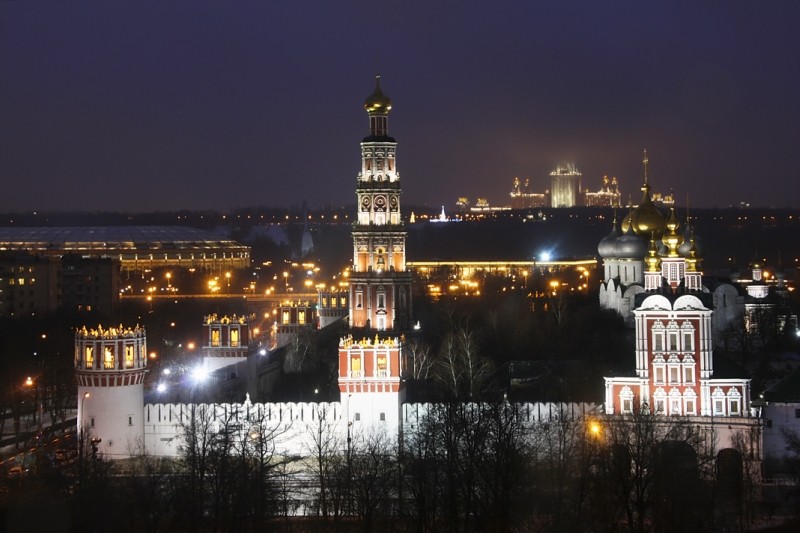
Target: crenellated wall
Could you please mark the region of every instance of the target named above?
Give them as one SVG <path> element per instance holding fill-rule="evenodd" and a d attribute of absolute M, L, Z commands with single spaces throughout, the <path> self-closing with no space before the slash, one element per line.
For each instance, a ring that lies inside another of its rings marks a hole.
<path fill-rule="evenodd" d="M 193 415 L 199 426 L 204 426 L 214 433 L 229 431 L 233 434 L 232 438 L 245 437 L 257 438 L 261 435 L 275 443 L 277 455 L 305 455 L 313 451 L 314 435 L 319 435 L 320 429 L 329 435 L 341 434 L 346 425 L 342 420 L 342 409 L 339 402 L 319 403 L 250 403 L 247 399 L 244 403 L 230 404 L 145 404 L 144 409 L 144 440 L 147 453 L 158 456 L 176 456 L 180 455 L 183 437 L 191 422 Z"/>

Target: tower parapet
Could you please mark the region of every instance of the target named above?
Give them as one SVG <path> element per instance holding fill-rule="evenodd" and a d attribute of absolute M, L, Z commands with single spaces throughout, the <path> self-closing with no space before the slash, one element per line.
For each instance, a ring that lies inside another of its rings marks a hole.
<path fill-rule="evenodd" d="M 137 325 L 133 328 L 121 326 L 116 327 L 89 329 L 84 326 L 75 331 L 75 372 L 78 389 L 78 433 L 85 439 L 99 439 L 97 450 L 108 456 L 125 456 L 141 444 L 144 430 L 142 415 L 142 408 L 144 396 L 144 383 L 147 361 L 146 334 L 144 328 Z"/>
<path fill-rule="evenodd" d="M 205 337 L 201 352 L 204 367 L 210 372 L 245 360 L 250 348 L 252 334 L 250 325 L 255 315 L 247 316 L 228 315 L 220 316 L 214 314 L 205 316 L 203 322 Z"/>

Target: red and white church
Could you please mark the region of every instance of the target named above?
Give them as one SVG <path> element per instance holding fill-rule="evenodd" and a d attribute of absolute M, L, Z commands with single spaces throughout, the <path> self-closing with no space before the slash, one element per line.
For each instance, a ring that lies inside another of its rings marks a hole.
<path fill-rule="evenodd" d="M 750 402 L 750 379 L 715 374 L 712 331 L 713 295 L 703 288 L 701 264 L 693 237 L 686 247 L 673 209 L 662 234 L 660 250 L 653 234 L 644 262 L 644 291 L 636 295 L 633 308 L 635 327 L 635 375 L 605 377 L 605 412 L 609 414 L 630 413 L 644 409 L 657 414 L 707 418 L 709 422 L 716 418 L 718 422 L 751 419 Z"/>

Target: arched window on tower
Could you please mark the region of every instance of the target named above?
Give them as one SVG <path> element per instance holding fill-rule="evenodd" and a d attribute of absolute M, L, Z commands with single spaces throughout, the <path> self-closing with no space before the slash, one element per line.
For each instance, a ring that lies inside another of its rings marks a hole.
<path fill-rule="evenodd" d="M 94 366 L 94 360 L 93 347 L 88 345 L 85 349 L 85 366 L 84 368 L 88 369 L 92 369 Z"/>
<path fill-rule="evenodd" d="M 112 347 L 106 346 L 104 349 L 103 365 L 104 369 L 114 369 L 114 352 Z"/>
<path fill-rule="evenodd" d="M 349 377 L 354 378 L 358 378 L 363 377 L 362 362 L 362 355 L 359 353 L 355 353 L 350 355 L 350 362 Z"/>
<path fill-rule="evenodd" d="M 388 375 L 387 355 L 385 353 L 377 354 L 377 377 L 387 377 Z"/>
<path fill-rule="evenodd" d="M 134 364 L 134 346 L 130 345 L 125 345 L 125 368 L 133 368 Z"/>

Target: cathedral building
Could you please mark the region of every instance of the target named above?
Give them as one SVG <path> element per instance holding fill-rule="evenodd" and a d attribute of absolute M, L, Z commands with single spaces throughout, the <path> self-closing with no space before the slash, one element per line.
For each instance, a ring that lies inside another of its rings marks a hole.
<path fill-rule="evenodd" d="M 713 296 L 703 286 L 701 262 L 693 237 L 688 244 L 688 251 L 681 252 L 684 241 L 673 209 L 660 236 L 661 247 L 657 246 L 656 231 L 652 232 L 643 270 L 643 287 L 632 296 L 632 313 L 635 325 L 635 375 L 605 377 L 605 413 L 610 414 L 628 414 L 644 410 L 663 415 L 694 417 L 691 422 L 710 427 L 712 431 L 722 430 L 726 435 L 720 435 L 721 444 L 728 444 L 735 431 L 758 428 L 758 419 L 751 417 L 750 379 L 715 372 L 712 317 L 714 306 Z M 714 427 L 714 418 L 727 421 L 723 426 Z"/>

